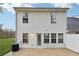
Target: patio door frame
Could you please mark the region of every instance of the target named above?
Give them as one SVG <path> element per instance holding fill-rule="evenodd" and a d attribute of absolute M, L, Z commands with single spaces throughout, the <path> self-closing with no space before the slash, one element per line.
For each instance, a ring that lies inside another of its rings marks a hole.
<path fill-rule="evenodd" d="M 41 48 L 42 44 L 42 33 L 38 33 L 36 34 L 37 36 L 37 48 Z"/>

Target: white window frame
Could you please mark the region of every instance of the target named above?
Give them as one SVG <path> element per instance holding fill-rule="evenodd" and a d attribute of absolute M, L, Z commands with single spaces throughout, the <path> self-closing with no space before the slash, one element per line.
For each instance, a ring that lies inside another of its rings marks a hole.
<path fill-rule="evenodd" d="M 22 19 L 23 21 L 23 23 L 29 23 L 28 22 L 28 13 L 24 13 L 23 16 L 23 19 Z M 24 22 L 24 20 L 23 20 L 25 18 L 26 18 L 26 22 Z"/>
<path fill-rule="evenodd" d="M 23 33 L 23 44 L 24 43 L 28 43 L 28 37 L 28 33 Z M 27 40 L 26 42 L 24 42 L 24 40 Z M 24 36 L 24 34 L 25 34 L 25 35 Z"/>
<path fill-rule="evenodd" d="M 64 43 L 63 40 L 63 35 L 65 34 L 61 33 L 58 33 L 58 43 L 63 44 Z M 59 40 L 62 40 L 62 42 L 59 42 Z"/>
<path fill-rule="evenodd" d="M 52 44 L 56 44 L 57 43 L 57 38 L 56 40 L 57 36 L 56 33 L 51 33 L 51 42 Z M 52 37 L 52 34 L 56 36 L 54 37 Z M 52 42 L 52 40 L 55 40 L 56 42 Z"/>
<path fill-rule="evenodd" d="M 56 24 L 56 14 L 55 13 L 51 13 L 51 24 Z"/>
<path fill-rule="evenodd" d="M 45 44 L 49 44 L 50 43 L 50 38 L 49 40 L 50 34 L 48 33 L 44 33 L 44 42 Z M 48 37 L 45 37 L 45 34 L 48 34 Z M 49 42 L 45 42 L 45 40 L 48 40 Z"/>

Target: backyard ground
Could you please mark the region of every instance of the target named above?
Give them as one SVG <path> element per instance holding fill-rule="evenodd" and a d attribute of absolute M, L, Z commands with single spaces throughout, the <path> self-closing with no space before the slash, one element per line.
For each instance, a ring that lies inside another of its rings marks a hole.
<path fill-rule="evenodd" d="M 11 52 L 11 44 L 15 41 L 14 38 L 6 37 L 2 38 L 4 37 L 0 37 L 0 56 L 1 56 L 9 52 L 10 50 Z"/>
<path fill-rule="evenodd" d="M 19 51 L 15 52 L 12 53 L 13 56 L 79 56 L 79 53 L 74 52 L 66 48 L 28 48 L 24 49 L 20 49 Z"/>

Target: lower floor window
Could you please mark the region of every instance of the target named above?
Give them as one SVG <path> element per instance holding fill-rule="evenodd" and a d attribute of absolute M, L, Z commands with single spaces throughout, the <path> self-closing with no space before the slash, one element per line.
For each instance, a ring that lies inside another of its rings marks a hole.
<path fill-rule="evenodd" d="M 44 39 L 44 43 L 49 43 L 49 39 Z"/>
<path fill-rule="evenodd" d="M 63 43 L 63 39 L 58 39 L 58 43 Z"/>
<path fill-rule="evenodd" d="M 28 39 L 23 39 L 23 43 L 28 43 Z"/>
<path fill-rule="evenodd" d="M 63 43 L 63 33 L 58 33 L 58 43 Z"/>
<path fill-rule="evenodd" d="M 49 43 L 49 33 L 44 33 L 44 43 Z"/>
<path fill-rule="evenodd" d="M 49 44 L 49 42 L 53 44 L 54 43 L 58 43 L 56 42 L 60 43 L 63 43 L 63 33 L 57 33 L 59 34 L 54 33 L 48 34 L 50 33 L 44 33 L 44 42 L 45 44 Z M 23 33 L 23 43 L 28 43 L 28 33 Z M 58 40 L 57 38 L 58 35 Z"/>
<path fill-rule="evenodd" d="M 56 43 L 56 33 L 51 33 L 51 43 Z"/>
<path fill-rule="evenodd" d="M 23 43 L 28 43 L 28 33 L 23 33 Z"/>
<path fill-rule="evenodd" d="M 56 43 L 56 39 L 51 39 L 51 43 Z"/>

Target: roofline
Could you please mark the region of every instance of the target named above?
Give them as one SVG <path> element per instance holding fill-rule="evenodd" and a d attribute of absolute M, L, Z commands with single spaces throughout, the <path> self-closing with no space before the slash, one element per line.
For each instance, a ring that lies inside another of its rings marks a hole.
<path fill-rule="evenodd" d="M 70 9 L 68 8 L 53 8 L 49 7 L 51 8 L 45 7 L 14 7 L 14 9 Z"/>
<path fill-rule="evenodd" d="M 79 18 L 78 18 L 71 16 L 72 17 L 66 17 L 69 18 L 79 19 Z"/>
<path fill-rule="evenodd" d="M 18 11 L 22 12 L 26 11 L 37 12 L 50 12 L 54 11 L 55 12 L 59 11 L 62 12 L 62 11 L 66 12 L 69 8 L 53 8 L 41 7 L 14 7 L 14 9 L 16 12 L 20 12 Z"/>

